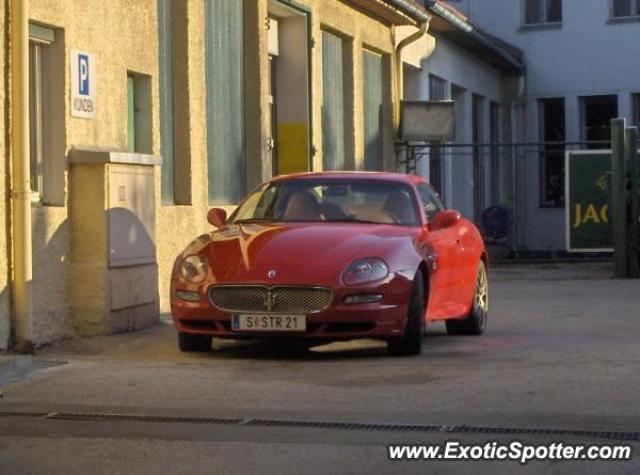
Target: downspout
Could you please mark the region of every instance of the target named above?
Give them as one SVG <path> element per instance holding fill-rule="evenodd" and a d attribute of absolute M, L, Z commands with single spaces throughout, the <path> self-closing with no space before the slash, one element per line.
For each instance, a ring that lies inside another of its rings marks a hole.
<path fill-rule="evenodd" d="M 31 189 L 30 182 L 29 101 L 29 43 L 28 0 L 10 0 L 10 31 L 11 119 L 11 134 L 12 188 L 11 192 L 12 208 L 13 279 L 12 292 L 14 311 L 14 323 L 15 349 L 20 352 L 30 352 L 32 348 L 32 298 L 31 293 L 32 271 Z"/>
<path fill-rule="evenodd" d="M 425 20 L 420 25 L 419 30 L 405 38 L 397 45 L 395 57 L 396 59 L 396 97 L 394 115 L 395 122 L 394 126 L 398 134 L 399 132 L 401 106 L 401 102 L 403 98 L 403 79 L 402 56 L 402 51 L 405 47 L 423 37 L 428 30 L 430 18 L 425 14 Z"/>

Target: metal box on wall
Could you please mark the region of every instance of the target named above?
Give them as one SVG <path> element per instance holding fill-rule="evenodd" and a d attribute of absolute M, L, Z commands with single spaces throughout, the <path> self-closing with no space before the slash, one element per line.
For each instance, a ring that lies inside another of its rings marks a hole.
<path fill-rule="evenodd" d="M 154 172 L 153 167 L 147 166 L 116 164 L 111 164 L 109 168 L 108 221 L 109 267 L 118 267 L 155 263 L 156 259 L 155 236 L 155 213 Z"/>
<path fill-rule="evenodd" d="M 71 225 L 71 274 L 70 297 L 71 319 L 75 332 L 81 334 L 105 334 L 140 329 L 155 323 L 158 317 L 159 300 L 155 234 L 156 223 L 155 174 L 154 166 L 161 163 L 160 157 L 151 155 L 97 150 L 76 150 L 71 153 L 69 206 Z"/>

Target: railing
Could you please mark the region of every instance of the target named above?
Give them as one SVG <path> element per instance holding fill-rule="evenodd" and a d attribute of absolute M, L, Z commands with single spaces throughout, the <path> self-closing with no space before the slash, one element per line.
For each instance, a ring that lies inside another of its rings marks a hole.
<path fill-rule="evenodd" d="M 479 225 L 484 211 L 493 206 L 502 206 L 509 209 L 512 215 L 512 229 L 506 240 L 512 255 L 522 254 L 526 249 L 521 238 L 531 224 L 529 220 L 530 208 L 544 209 L 565 209 L 565 157 L 567 151 L 611 148 L 609 141 L 584 141 L 580 142 L 465 143 L 397 143 L 397 171 L 428 176 L 433 186 L 447 204 L 452 205 L 464 201 L 472 203 L 471 216 Z M 562 255 L 560 251 L 549 255 Z M 452 176 L 460 173 L 464 176 Z"/>

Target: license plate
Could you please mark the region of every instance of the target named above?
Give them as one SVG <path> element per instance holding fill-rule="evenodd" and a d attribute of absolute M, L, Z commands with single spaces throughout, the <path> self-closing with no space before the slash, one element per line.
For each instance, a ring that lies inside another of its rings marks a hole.
<path fill-rule="evenodd" d="M 263 331 L 286 332 L 306 331 L 306 317 L 303 315 L 264 315 L 236 314 L 232 316 L 232 330 L 237 331 Z"/>

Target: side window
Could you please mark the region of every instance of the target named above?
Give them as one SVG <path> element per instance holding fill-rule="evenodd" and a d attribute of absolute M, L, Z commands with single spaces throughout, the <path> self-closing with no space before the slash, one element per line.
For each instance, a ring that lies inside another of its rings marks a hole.
<path fill-rule="evenodd" d="M 445 208 L 438 196 L 431 187 L 425 184 L 419 184 L 417 187 L 420 196 L 421 202 L 428 220 L 432 220 L 436 214 Z"/>

